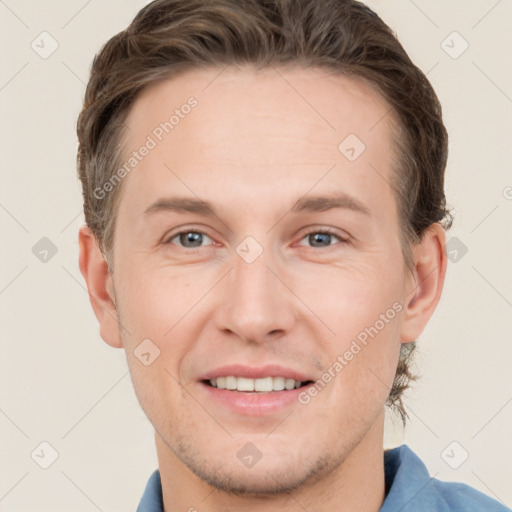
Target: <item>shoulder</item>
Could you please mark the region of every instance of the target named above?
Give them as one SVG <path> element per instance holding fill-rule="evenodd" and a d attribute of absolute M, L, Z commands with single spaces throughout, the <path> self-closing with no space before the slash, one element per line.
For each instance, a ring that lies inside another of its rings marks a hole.
<path fill-rule="evenodd" d="M 379 512 L 391 512 L 399 510 L 406 512 L 432 511 L 443 512 L 512 512 L 498 501 L 490 497 L 466 484 L 454 482 L 445 482 L 430 476 L 425 465 L 417 455 L 405 444 L 391 450 L 386 450 L 384 454 L 387 496 Z"/>
<path fill-rule="evenodd" d="M 445 503 L 450 511 L 462 510 L 465 512 L 510 512 L 510 509 L 495 499 L 490 497 L 470 486 L 464 483 L 450 482 L 445 482 L 434 478 L 432 482 L 439 499 Z"/>

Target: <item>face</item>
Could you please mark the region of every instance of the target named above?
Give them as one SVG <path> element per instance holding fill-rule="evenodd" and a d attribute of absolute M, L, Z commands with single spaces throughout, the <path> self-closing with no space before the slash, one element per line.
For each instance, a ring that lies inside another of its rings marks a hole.
<path fill-rule="evenodd" d="M 126 121 L 127 157 L 151 139 L 156 143 L 124 179 L 114 240 L 113 279 L 117 314 L 124 329 L 120 331 L 138 400 L 156 430 L 160 455 L 181 464 L 217 488 L 243 493 L 257 493 L 294 488 L 336 469 L 364 438 L 378 436 L 385 402 L 394 377 L 401 343 L 402 311 L 408 286 L 401 247 L 397 207 L 391 186 L 393 153 L 387 103 L 374 91 L 356 80 L 317 70 L 290 69 L 283 71 L 230 68 L 195 71 L 152 85 L 137 99 Z M 161 127 L 177 109 L 179 120 L 167 132 Z M 191 96 L 196 100 L 194 107 L 184 108 Z"/>

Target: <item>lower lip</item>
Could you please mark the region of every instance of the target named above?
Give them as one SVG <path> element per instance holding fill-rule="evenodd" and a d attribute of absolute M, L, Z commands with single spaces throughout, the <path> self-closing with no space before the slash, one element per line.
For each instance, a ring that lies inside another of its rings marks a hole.
<path fill-rule="evenodd" d="M 310 386 L 304 386 L 290 390 L 276 391 L 266 393 L 252 392 L 243 392 L 219 389 L 200 381 L 200 386 L 204 389 L 209 396 L 229 409 L 238 415 L 257 416 L 269 415 L 281 411 L 292 404 L 298 402 L 298 396 Z"/>

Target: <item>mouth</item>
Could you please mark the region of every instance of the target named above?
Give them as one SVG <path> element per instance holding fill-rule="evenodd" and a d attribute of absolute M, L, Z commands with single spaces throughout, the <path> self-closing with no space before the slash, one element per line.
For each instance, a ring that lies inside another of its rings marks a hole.
<path fill-rule="evenodd" d="M 240 364 L 230 364 L 212 370 L 200 376 L 198 380 L 200 392 L 205 394 L 205 398 L 208 403 L 214 403 L 220 414 L 228 413 L 237 417 L 271 417 L 277 414 L 281 414 L 290 408 L 299 404 L 299 396 L 310 386 L 315 382 L 310 374 L 288 367 L 277 364 L 269 364 L 257 367 Z"/>
<path fill-rule="evenodd" d="M 239 376 L 219 376 L 218 378 L 206 379 L 202 381 L 205 385 L 222 390 L 249 393 L 266 394 L 275 392 L 288 391 L 308 386 L 314 382 L 312 380 L 300 381 L 294 379 L 281 376 L 274 377 L 270 376 L 256 379 Z"/>

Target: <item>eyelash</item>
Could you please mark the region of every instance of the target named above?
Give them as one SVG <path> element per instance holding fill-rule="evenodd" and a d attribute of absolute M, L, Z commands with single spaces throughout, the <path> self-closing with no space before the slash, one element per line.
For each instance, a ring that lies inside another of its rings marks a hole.
<path fill-rule="evenodd" d="M 345 244 L 349 242 L 349 240 L 342 237 L 338 234 L 333 229 L 329 228 L 324 228 L 322 229 L 313 229 L 305 233 L 300 240 L 302 240 L 312 234 L 321 234 L 330 235 L 338 238 L 340 244 Z M 202 248 L 203 246 L 190 248 L 181 246 L 176 244 L 172 244 L 171 240 L 175 239 L 177 237 L 182 234 L 194 233 L 204 235 L 213 240 L 208 234 L 202 231 L 198 230 L 189 229 L 187 230 L 183 230 L 173 234 L 173 235 L 164 242 L 164 245 L 170 244 L 175 245 L 184 249 L 191 251 Z M 319 247 L 322 249 L 329 249 L 337 244 L 332 244 L 325 247 Z M 317 247 L 310 246 L 310 248 L 314 249 Z"/>

